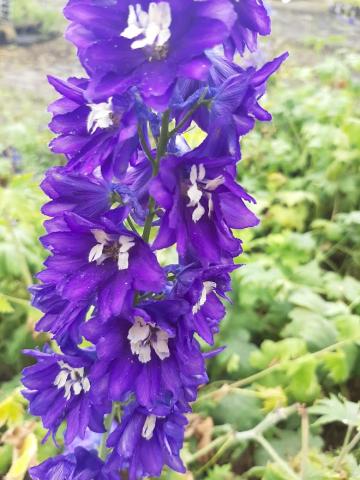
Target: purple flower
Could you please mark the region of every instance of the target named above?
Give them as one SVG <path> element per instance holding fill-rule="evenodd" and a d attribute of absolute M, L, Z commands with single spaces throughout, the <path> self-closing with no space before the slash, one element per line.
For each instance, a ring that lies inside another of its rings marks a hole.
<path fill-rule="evenodd" d="M 119 477 L 117 472 L 104 472 L 104 464 L 98 457 L 96 451 L 88 451 L 78 446 L 73 453 L 66 455 L 61 455 L 47 460 L 41 464 L 30 469 L 30 475 L 33 480 L 118 480 Z"/>
<path fill-rule="evenodd" d="M 111 184 L 100 177 L 87 176 L 77 173 L 68 173 L 64 167 L 54 167 L 47 171 L 45 178 L 41 184 L 42 189 L 52 200 L 44 205 L 42 209 L 42 213 L 50 217 L 55 217 L 62 216 L 65 211 L 71 211 L 86 218 L 95 219 L 104 214 L 110 209 L 112 203 L 112 198 L 113 192 Z"/>
<path fill-rule="evenodd" d="M 104 323 L 96 317 L 86 323 L 82 331 L 84 336 L 96 345 L 98 361 L 94 367 L 91 378 L 96 385 L 99 396 L 116 401 L 123 401 L 134 391 L 138 403 L 151 409 L 159 400 L 186 403 L 195 399 L 197 387 L 207 381 L 204 360 L 198 342 L 194 339 L 191 331 L 186 330 L 183 315 L 188 312 L 189 306 L 186 302 L 176 300 L 147 301 L 125 316 Z"/>
<path fill-rule="evenodd" d="M 228 55 L 232 57 L 236 50 L 241 54 L 243 54 L 246 47 L 253 53 L 257 47 L 257 38 L 258 34 L 263 35 L 269 35 L 271 31 L 271 20 L 264 4 L 263 0 L 232 0 L 237 15 L 237 19 L 232 29 L 231 36 L 225 44 L 225 49 Z"/>
<path fill-rule="evenodd" d="M 182 269 L 176 277 L 176 282 L 172 294 L 175 298 L 179 297 L 187 300 L 191 306 L 191 310 L 186 316 L 187 328 L 192 329 L 204 340 L 210 345 L 214 345 L 214 335 L 219 332 L 219 324 L 225 315 L 226 311 L 221 299 L 227 299 L 226 293 L 231 290 L 231 284 L 230 273 L 239 266 L 231 265 L 225 265 L 213 266 L 204 270 L 200 265 L 191 265 Z"/>
<path fill-rule="evenodd" d="M 116 480 L 123 474 L 131 480 L 161 475 L 164 465 L 180 473 L 186 472 L 180 456 L 190 404 L 196 400 L 199 387 L 207 382 L 206 360 L 221 352 L 222 347 L 203 354 L 198 337 L 212 346 L 226 312 L 224 303 L 231 288 L 230 274 L 238 267 L 234 260 L 242 251 L 241 241 L 233 231 L 256 226 L 259 219 L 247 207 L 256 201 L 237 183 L 237 162 L 241 157 L 239 140 L 253 128 L 257 120 L 266 121 L 272 118 L 259 104 L 268 80 L 286 58 L 286 53 L 258 69 L 233 63 L 234 54 L 256 49 L 257 36 L 270 33 L 270 20 L 262 0 L 69 0 L 64 13 L 71 22 L 66 37 L 76 45 L 86 78 L 48 79 L 61 97 L 48 108 L 53 115 L 50 127 L 57 136 L 51 143 L 52 151 L 66 156 L 66 166 L 49 169 L 41 186 L 50 199 L 44 207 L 46 235 L 40 240 L 50 253 L 38 278 L 41 283 L 31 287 L 32 304 L 44 314 L 35 329 L 51 333 L 55 351 L 25 351 L 38 362 L 24 370 L 23 382 L 32 415 L 38 415 L 54 439 L 61 424 L 66 423 L 65 453 L 30 470 L 33 480 Z M 197 148 L 191 149 L 184 134 L 194 121 L 206 137 Z M 160 266 L 155 251 L 175 245 L 178 255 L 174 265 Z M 90 342 L 91 347 L 83 349 L 84 341 Z M 85 449 L 86 445 L 100 452 Z"/>
<path fill-rule="evenodd" d="M 233 160 L 228 158 L 198 158 L 187 155 L 183 157 L 167 157 L 162 160 L 158 176 L 152 182 L 150 191 L 157 203 L 164 211 L 160 221 L 160 227 L 152 249 L 162 249 L 176 243 L 180 256 L 188 261 L 200 260 L 202 264 L 206 266 L 210 263 L 218 264 L 224 261 L 228 262 L 230 258 L 238 256 L 241 251 L 241 242 L 232 235 L 231 228 L 242 229 L 258 225 L 258 219 L 247 207 L 245 202 L 255 203 L 254 199 L 243 190 L 234 180 L 234 169 Z"/>
<path fill-rule="evenodd" d="M 257 70 L 253 67 L 244 69 L 213 52 L 206 52 L 212 63 L 208 82 L 198 82 L 178 81 L 172 100 L 172 112 L 178 124 L 182 121 L 188 110 L 192 107 L 203 97 L 203 104 L 199 106 L 184 124 L 181 130 L 186 131 L 193 119 L 207 135 L 204 141 L 196 151 L 196 155 L 206 156 L 210 155 L 218 157 L 225 156 L 233 156 L 239 161 L 241 157 L 239 138 L 247 134 L 254 128 L 256 120 L 261 121 L 270 121 L 273 117 L 258 103 L 266 91 L 266 84 L 270 76 L 279 69 L 284 60 L 288 57 L 288 52 L 267 63 Z"/>
<path fill-rule="evenodd" d="M 32 286 L 30 289 L 32 296 L 32 305 L 41 311 L 44 315 L 36 325 L 36 331 L 51 332 L 56 340 L 62 343 L 69 341 L 76 344 L 81 343 L 81 338 L 79 330 L 80 326 L 85 320 L 88 309 L 87 303 L 72 302 L 62 298 L 57 292 L 55 283 L 49 284 L 40 284 Z"/>
<path fill-rule="evenodd" d="M 51 142 L 50 146 L 53 152 L 65 154 L 68 159 L 67 169 L 88 174 L 100 167 L 105 177 L 121 177 L 126 170 L 129 161 L 135 154 L 138 146 L 137 125 L 137 120 L 134 95 L 128 92 L 121 95 L 99 98 L 95 102 L 85 95 L 89 84 L 89 80 L 72 78 L 65 82 L 53 77 L 49 77 L 49 82 L 63 97 L 50 105 L 49 110 L 54 116 L 50 124 L 51 130 L 59 136 Z"/>
<path fill-rule="evenodd" d="M 134 291 L 145 292 L 161 292 L 165 285 L 165 275 L 156 258 L 146 243 L 137 235 L 103 217 L 101 221 L 94 223 L 71 212 L 64 215 L 64 222 L 62 230 L 52 232 L 42 237 L 42 244 L 54 254 L 45 261 L 46 269 L 37 276 L 45 283 L 55 283 L 57 291 L 61 297 L 72 302 L 85 302 L 89 305 L 96 301 L 103 319 L 120 313 L 125 305 L 129 305 L 133 302 Z"/>
<path fill-rule="evenodd" d="M 68 31 L 67 38 L 79 47 L 80 59 L 92 78 L 89 90 L 91 96 L 96 99 L 123 93 L 131 86 L 136 85 L 149 105 L 163 110 L 169 98 L 176 78 L 182 77 L 206 80 L 210 63 L 204 54 L 205 50 L 219 45 L 227 39 L 236 19 L 234 8 L 229 0 L 205 0 L 196 2 L 192 0 L 173 0 L 152 2 L 148 0 L 127 0 L 112 2 L 102 6 L 97 2 L 89 0 L 78 1 L 70 0 L 65 10 L 65 15 L 73 22 Z"/>
<path fill-rule="evenodd" d="M 78 436 L 84 439 L 87 428 L 100 433 L 104 431 L 103 424 L 103 415 L 111 409 L 109 402 L 104 402 L 100 405 L 96 403 L 96 391 L 94 392 L 88 376 L 95 359 L 93 352 L 76 349 L 72 355 L 67 355 L 28 350 L 24 352 L 37 360 L 36 364 L 24 369 L 22 382 L 26 389 L 23 394 L 29 401 L 31 414 L 42 418 L 43 425 L 54 437 L 63 420 L 67 422 L 67 428 L 65 434 L 65 441 L 68 445 Z"/>
<path fill-rule="evenodd" d="M 208 135 L 198 150 L 198 155 L 208 155 L 223 156 L 228 155 L 235 156 L 236 160 L 240 160 L 241 156 L 239 138 L 247 134 L 254 128 L 256 120 L 261 121 L 270 121 L 273 117 L 258 103 L 266 91 L 266 84 L 270 76 L 279 69 L 284 60 L 288 57 L 288 52 L 267 63 L 257 71 L 253 66 L 245 70 L 216 56 L 212 55 L 213 67 L 211 71 L 213 95 L 209 100 L 210 107 L 202 106 L 193 116 L 200 126 Z"/>
<path fill-rule="evenodd" d="M 165 465 L 182 474 L 186 471 L 180 456 L 180 451 L 182 447 L 185 427 L 188 422 L 178 408 L 174 408 L 169 414 L 166 409 L 160 408 L 149 412 L 135 403 L 127 407 L 120 426 L 109 436 L 108 446 L 113 448 L 113 452 L 110 456 L 106 464 L 107 471 L 111 472 L 115 469 L 128 470 L 129 480 L 139 480 L 149 476 L 160 476 L 162 470 Z"/>

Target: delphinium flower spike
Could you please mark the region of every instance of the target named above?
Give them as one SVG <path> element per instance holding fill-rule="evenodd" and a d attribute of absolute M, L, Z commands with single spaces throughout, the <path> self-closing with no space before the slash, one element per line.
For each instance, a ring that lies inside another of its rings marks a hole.
<path fill-rule="evenodd" d="M 235 259 L 242 251 L 240 235 L 232 232 L 256 226 L 260 222 L 251 209 L 256 200 L 236 181 L 236 166 L 241 157 L 240 140 L 260 121 L 270 121 L 271 115 L 259 104 L 269 78 L 286 58 L 285 54 L 258 68 L 241 66 L 243 52 L 256 50 L 257 36 L 270 34 L 270 18 L 261 0 L 104 0 L 69 0 L 64 13 L 70 21 L 66 36 L 76 47 L 85 72 L 82 78 L 59 79 L 49 76 L 49 82 L 61 96 L 48 107 L 53 116 L 50 127 L 56 135 L 50 146 L 55 153 L 64 155 L 66 164 L 49 169 L 41 185 L 49 200 L 43 207 L 46 233 L 40 241 L 50 253 L 32 289 L 33 305 L 44 314 L 35 328 L 51 337 L 51 347 L 25 352 L 37 361 L 23 372 L 24 393 L 32 414 L 39 416 L 55 442 L 64 423 L 64 453 L 30 470 L 33 480 L 117 479 L 124 470 L 130 480 L 160 475 L 164 466 L 183 473 L 186 469 L 180 457 L 187 417 L 200 386 L 207 382 L 206 355 L 200 348 L 199 338 L 214 346 L 231 288 L 231 273 L 239 266 Z M 204 141 L 191 150 L 184 134 L 192 123 L 204 132 Z M 159 250 L 173 247 L 178 259 L 175 264 L 160 262 Z M 89 438 L 95 440 L 89 449 Z"/>

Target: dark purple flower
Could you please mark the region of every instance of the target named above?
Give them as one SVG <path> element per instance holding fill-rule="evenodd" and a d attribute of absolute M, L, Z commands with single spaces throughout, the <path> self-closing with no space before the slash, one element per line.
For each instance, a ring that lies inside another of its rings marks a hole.
<path fill-rule="evenodd" d="M 225 43 L 225 49 L 227 54 L 232 57 L 236 50 L 242 55 L 247 47 L 253 53 L 257 47 L 257 35 L 269 35 L 271 32 L 271 20 L 264 4 L 263 0 L 232 0 L 237 15 L 237 19 L 231 32 L 231 36 Z"/>
<path fill-rule="evenodd" d="M 77 447 L 73 453 L 65 455 L 61 455 L 47 460 L 41 464 L 30 469 L 30 475 L 33 480 L 119 480 L 118 472 L 104 472 L 104 464 L 98 457 L 96 451 L 88 451 L 81 447 Z"/>
<path fill-rule="evenodd" d="M 165 465 L 180 473 L 185 473 L 186 470 L 180 457 L 180 453 L 183 443 L 185 426 L 188 422 L 183 414 L 176 408 L 170 413 L 160 408 L 149 411 L 134 404 L 129 405 L 126 410 L 120 425 L 110 436 L 108 440 L 108 446 L 114 449 L 106 463 L 106 468 L 110 473 L 115 469 L 128 470 L 129 480 L 139 480 L 149 476 L 160 476 L 162 470 Z"/>
<path fill-rule="evenodd" d="M 68 31 L 67 37 L 79 48 L 80 59 L 92 78 L 89 91 L 95 99 L 123 93 L 131 86 L 136 85 L 148 104 L 162 110 L 166 105 L 177 77 L 185 77 L 206 80 L 210 63 L 204 51 L 224 42 L 229 35 L 236 19 L 234 8 L 229 0 L 205 0 L 201 1 L 187 0 L 149 1 L 151 0 L 125 0 L 109 2 L 104 6 L 92 0 L 70 0 L 65 10 L 65 15 L 73 22 Z"/>
<path fill-rule="evenodd" d="M 53 77 L 49 77 L 49 82 L 63 97 L 50 105 L 49 110 L 54 116 L 50 124 L 51 130 L 59 136 L 51 142 L 50 146 L 53 152 L 65 154 L 68 159 L 67 169 L 88 174 L 100 167 L 105 177 L 121 177 L 126 170 L 129 161 L 135 153 L 138 146 L 137 125 L 137 120 L 134 95 L 128 92 L 121 95 L 99 98 L 95 101 L 90 100 L 86 95 L 89 81 L 85 79 L 70 78 L 67 82 Z"/>
<path fill-rule="evenodd" d="M 195 119 L 208 135 L 198 150 L 198 155 L 207 155 L 222 156 L 229 155 L 234 156 L 239 161 L 241 157 L 239 138 L 247 134 L 254 128 L 256 120 L 261 121 L 270 121 L 273 117 L 258 103 L 266 91 L 266 84 L 270 76 L 279 69 L 284 60 L 288 57 L 286 53 L 265 64 L 257 71 L 253 66 L 245 70 L 233 64 L 229 63 L 213 55 L 212 82 L 214 95 L 209 101 L 209 107 L 202 106 L 195 114 Z"/>
<path fill-rule="evenodd" d="M 50 217 L 55 217 L 62 216 L 65 211 L 71 211 L 84 217 L 89 219 L 96 218 L 106 213 L 111 208 L 113 194 L 112 185 L 101 177 L 87 176 L 77 173 L 68 173 L 64 167 L 55 167 L 48 170 L 44 179 L 41 184 L 42 189 L 52 200 L 43 206 L 42 213 Z"/>
<path fill-rule="evenodd" d="M 198 158 L 187 155 L 183 157 L 167 157 L 162 160 L 158 176 L 152 182 L 150 191 L 157 203 L 164 211 L 161 218 L 159 231 L 153 245 L 153 249 L 162 249 L 176 243 L 179 254 L 183 258 L 192 261 L 198 259 L 206 266 L 210 263 L 217 264 L 239 255 L 241 251 L 241 241 L 233 236 L 231 229 L 242 229 L 258 225 L 258 219 L 247 207 L 245 202 L 255 203 L 254 199 L 239 185 L 234 181 L 234 159 L 224 158 Z"/>
<path fill-rule="evenodd" d="M 42 237 L 42 244 L 53 253 L 45 262 L 46 269 L 38 274 L 38 278 L 45 283 L 51 283 L 56 284 L 56 290 L 62 298 L 74 302 L 91 304 L 96 301 L 101 315 L 104 319 L 114 315 L 120 314 L 124 306 L 132 303 L 135 291 L 142 292 L 161 292 L 165 285 L 165 275 L 150 247 L 138 236 L 124 227 L 105 218 L 95 223 L 70 212 L 64 215 L 64 222 L 62 230 L 54 231 Z"/>
<path fill-rule="evenodd" d="M 221 299 L 227 299 L 226 293 L 231 290 L 231 282 L 230 273 L 235 270 L 239 266 L 230 264 L 226 265 L 213 266 L 205 269 L 198 265 L 191 265 L 181 269 L 179 274 L 176 275 L 176 281 L 172 293 L 175 298 L 179 297 L 187 300 L 191 306 L 190 312 L 185 316 L 187 323 L 187 328 L 196 332 L 209 344 L 214 344 L 214 334 L 219 333 L 219 324 L 225 315 L 226 311 Z"/>
<path fill-rule="evenodd" d="M 124 401 L 133 391 L 139 404 L 151 408 L 161 400 L 186 403 L 195 399 L 197 387 L 207 381 L 204 360 L 198 342 L 194 339 L 191 331 L 186 330 L 183 315 L 189 311 L 189 305 L 185 302 L 177 300 L 164 300 L 162 301 L 149 301 L 142 304 L 125 316 L 113 319 L 105 324 L 97 316 L 86 323 L 82 331 L 85 337 L 96 345 L 98 361 L 91 373 L 92 380 L 97 386 L 98 395 L 116 401 Z"/>
<path fill-rule="evenodd" d="M 40 416 L 44 425 L 54 437 L 62 422 L 66 420 L 67 426 L 65 434 L 65 443 L 70 444 L 77 436 L 84 438 L 87 428 L 100 433 L 104 431 L 103 424 L 103 415 L 112 408 L 107 401 L 96 405 L 96 393 L 93 389 L 89 377 L 89 372 L 96 358 L 93 352 L 76 349 L 72 355 L 68 355 L 28 350 L 24 352 L 37 360 L 36 364 L 24 369 L 22 382 L 26 389 L 22 392 L 29 402 L 30 414 Z"/>
<path fill-rule="evenodd" d="M 204 141 L 196 151 L 196 155 L 221 157 L 229 155 L 235 156 L 236 160 L 240 160 L 241 156 L 239 139 L 253 129 L 256 121 L 270 121 L 273 117 L 258 103 L 266 91 L 266 84 L 270 76 L 279 69 L 284 60 L 288 57 L 288 52 L 265 64 L 259 69 L 252 67 L 245 69 L 213 52 L 208 52 L 207 54 L 212 63 L 208 83 L 200 82 L 178 81 L 176 87 L 172 101 L 172 111 L 177 123 L 181 121 L 191 107 L 193 107 L 202 96 L 203 102 L 183 126 L 182 131 L 187 130 L 193 119 L 207 135 Z"/>
<path fill-rule="evenodd" d="M 63 298 L 57 293 L 56 284 L 51 283 L 49 284 L 40 284 L 32 286 L 30 289 L 32 296 L 32 305 L 41 311 L 44 315 L 36 325 L 36 331 L 51 332 L 54 336 L 54 338 L 62 343 L 69 341 L 76 344 L 80 343 L 81 339 L 79 328 L 81 324 L 85 321 L 88 308 L 87 303 L 72 302 Z"/>

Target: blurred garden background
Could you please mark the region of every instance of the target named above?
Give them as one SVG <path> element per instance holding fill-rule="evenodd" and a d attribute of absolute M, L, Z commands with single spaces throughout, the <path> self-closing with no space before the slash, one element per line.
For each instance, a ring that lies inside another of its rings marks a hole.
<path fill-rule="evenodd" d="M 184 476 L 164 472 L 163 480 L 240 480 L 353 480 L 360 479 L 360 101 L 360 4 L 358 0 L 345 0 L 341 3 L 322 0 L 268 1 L 273 16 L 273 33 L 271 41 L 262 38 L 260 53 L 240 61 L 259 65 L 288 49 L 290 56 L 262 101 L 274 115 L 273 123 L 260 125 L 243 143 L 243 159 L 238 168 L 241 182 L 258 200 L 257 210 L 262 221 L 259 227 L 246 233 L 244 254 L 239 261 L 246 264 L 235 273 L 235 288 L 218 344 L 227 346 L 226 350 L 210 363 L 211 384 L 202 390 L 190 420 L 183 457 L 190 471 Z M 57 451 L 51 440 L 41 445 L 45 432 L 37 421 L 27 415 L 27 406 L 20 394 L 19 373 L 27 361 L 20 350 L 43 344 L 47 339 L 34 333 L 33 328 L 40 314 L 30 307 L 27 289 L 45 257 L 38 240 L 44 220 L 39 212 L 44 199 L 38 185 L 46 168 L 62 161 L 49 153 L 47 146 L 49 141 L 47 104 L 56 97 L 46 81 L 46 73 L 63 77 L 80 74 L 73 48 L 61 37 L 66 24 L 60 15 L 64 0 L 12 0 L 9 19 L 0 21 L 0 238 L 0 479 L 25 480 L 28 468 Z M 188 136 L 189 142 L 195 141 L 200 132 L 192 129 Z"/>

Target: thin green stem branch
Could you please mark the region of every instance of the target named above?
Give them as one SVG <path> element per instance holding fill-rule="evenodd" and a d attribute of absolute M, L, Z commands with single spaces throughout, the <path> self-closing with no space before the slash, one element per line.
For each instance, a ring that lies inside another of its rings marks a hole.
<path fill-rule="evenodd" d="M 153 163 L 153 176 L 157 176 L 159 169 L 159 165 L 162 158 L 166 153 L 168 143 L 169 139 L 169 126 L 170 112 L 166 111 L 163 115 L 161 129 L 157 149 L 156 158 Z M 151 196 L 150 198 L 148 208 L 149 213 L 146 219 L 142 237 L 146 243 L 150 241 L 151 230 L 155 215 L 155 201 Z"/>
<path fill-rule="evenodd" d="M 105 460 L 108 454 L 107 443 L 108 438 L 110 434 L 112 424 L 115 418 L 117 408 L 117 404 L 114 402 L 113 404 L 111 413 L 106 417 L 105 422 L 105 428 L 106 430 L 102 437 L 100 446 L 99 451 L 99 458 L 103 460 Z"/>
<path fill-rule="evenodd" d="M 236 442 L 256 441 L 262 445 L 273 459 L 277 463 L 289 474 L 291 479 L 296 480 L 300 480 L 298 476 L 294 472 L 271 446 L 263 436 L 264 432 L 268 430 L 289 417 L 298 411 L 298 405 L 296 404 L 287 407 L 281 408 L 271 412 L 256 426 L 249 430 L 241 432 L 235 432 L 231 431 L 220 436 L 215 439 L 206 446 L 193 454 L 187 462 L 187 466 L 193 463 L 216 448 L 220 447 L 219 451 L 215 454 L 215 458 L 222 454 Z M 214 458 L 213 456 L 209 463 Z M 204 466 L 201 471 L 205 468 Z"/>
<path fill-rule="evenodd" d="M 292 469 L 265 438 L 261 434 L 254 439 L 266 450 L 266 451 L 273 460 L 289 477 L 289 479 L 300 480 L 300 478 Z"/>
<path fill-rule="evenodd" d="M 360 442 L 360 431 L 358 431 L 351 441 L 348 441 L 347 445 L 345 445 L 342 449 L 338 459 L 335 466 L 335 469 L 338 469 L 342 464 L 345 458 Z M 350 440 L 350 436 L 349 439 L 347 440 Z M 351 437 L 351 432 L 350 435 Z"/>
<path fill-rule="evenodd" d="M 309 416 L 308 411 L 305 405 L 299 406 L 299 411 L 301 418 L 301 440 L 302 438 L 301 447 L 301 480 L 306 480 L 308 466 L 309 450 L 309 431 L 310 427 L 309 422 Z"/>
<path fill-rule="evenodd" d="M 177 134 L 185 126 L 188 121 L 199 107 L 204 104 L 205 104 L 204 99 L 206 95 L 207 91 L 207 89 L 205 89 L 200 98 L 188 112 L 181 121 L 177 124 L 175 128 L 170 131 L 169 135 L 170 137 Z"/>
<path fill-rule="evenodd" d="M 142 129 L 139 124 L 138 129 L 138 134 L 141 146 L 143 151 L 148 159 L 151 163 L 154 169 L 155 164 L 155 160 L 153 156 L 150 148 L 146 140 L 144 133 Z"/>
<path fill-rule="evenodd" d="M 262 379 L 268 375 L 280 369 L 286 368 L 290 363 L 292 364 L 300 362 L 306 359 L 319 357 L 325 353 L 336 350 L 341 347 L 346 345 L 357 341 L 357 339 L 346 339 L 348 340 L 343 340 L 315 352 L 308 353 L 294 359 L 284 361 L 270 366 L 254 374 L 243 379 L 237 381 L 230 384 L 224 383 L 217 389 L 205 394 L 201 395 L 197 401 L 198 402 L 202 401 L 209 398 L 214 398 L 219 391 L 226 386 L 231 389 L 240 388 L 258 381 Z M 213 383 L 216 385 L 218 382 Z"/>

